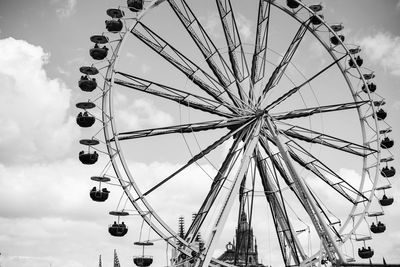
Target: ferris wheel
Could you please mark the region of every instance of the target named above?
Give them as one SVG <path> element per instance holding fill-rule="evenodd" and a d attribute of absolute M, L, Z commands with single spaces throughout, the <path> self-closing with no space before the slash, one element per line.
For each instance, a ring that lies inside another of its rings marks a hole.
<path fill-rule="evenodd" d="M 355 261 L 371 258 L 374 254 L 371 238 L 388 230 L 382 217 L 394 199 L 387 194 L 396 171 L 390 162 L 394 159 L 390 149 L 395 143 L 390 137 L 391 127 L 385 121 L 384 101 L 375 82 L 375 72 L 365 67 L 360 46 L 346 42 L 344 25 L 323 16 L 323 5 L 304 0 L 260 0 L 244 4 L 240 1 L 220 0 L 213 1 L 159 0 L 151 1 L 129 0 L 105 11 L 108 16 L 105 32 L 89 37 L 95 46 L 89 50 L 94 63 L 80 68 L 82 75 L 78 86 L 90 95 L 88 101 L 78 103 L 77 107 L 83 110 L 77 117 L 78 126 L 101 128 L 91 138 L 79 141 L 86 148 L 78 155 L 83 164 L 94 164 L 101 158 L 107 162 L 100 174 L 91 178 L 100 184 L 90 191 L 90 197 L 97 202 L 107 201 L 110 193 L 106 184 L 117 185 L 122 189 L 126 202 L 110 213 L 118 218 L 108 229 L 112 236 L 125 236 L 129 229 L 119 218 L 136 213 L 160 238 L 178 251 L 172 262 L 174 266 L 240 266 L 236 264 L 219 261 L 215 254 L 226 226 L 245 218 L 258 234 L 259 247 L 263 245 L 262 238 L 267 239 L 266 218 L 270 220 L 283 264 L 289 266 L 345 265 Z M 195 212 L 192 222 L 184 235 L 176 230 L 170 218 L 186 212 Z M 158 162 L 170 160 L 176 163 L 144 176 L 134 161 Z M 137 118 L 150 105 L 149 117 L 159 109 L 166 110 L 157 123 Z M 217 27 L 210 27 L 204 5 L 215 4 Z M 253 14 L 257 21 L 249 36 L 241 13 Z M 138 266 L 149 266 L 154 261 L 143 254 L 133 261 Z M 149 240 L 134 243 L 143 247 L 154 244 Z M 140 64 L 151 67 L 152 71 L 140 70 Z M 173 215 L 165 203 L 173 203 Z M 199 246 L 199 232 L 204 239 Z M 128 103 L 136 103 L 136 109 L 131 107 Z M 197 210 L 187 211 L 188 206 Z M 246 260 L 245 266 L 253 266 Z"/>

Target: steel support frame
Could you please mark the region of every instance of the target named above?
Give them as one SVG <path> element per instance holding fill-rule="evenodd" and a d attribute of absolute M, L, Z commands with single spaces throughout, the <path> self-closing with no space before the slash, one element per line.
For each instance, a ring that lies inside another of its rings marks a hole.
<path fill-rule="evenodd" d="M 259 138 L 262 122 L 263 124 L 263 118 L 260 116 L 254 123 L 251 130 L 245 140 L 246 146 L 240 165 L 239 169 L 237 173 L 232 182 L 232 185 L 216 220 L 215 221 L 213 228 L 208 238 L 205 246 L 207 249 L 202 252 L 204 259 L 199 259 L 194 266 L 199 267 L 208 267 L 212 258 L 212 255 L 215 249 L 217 242 L 228 217 L 228 215 L 232 207 L 234 199 L 237 195 L 242 181 L 247 173 L 251 158 L 257 146 Z"/>
<path fill-rule="evenodd" d="M 198 20 L 185 0 L 168 0 L 171 7 L 184 26 L 187 31 L 201 52 L 208 65 L 220 83 L 225 89 L 233 103 L 237 106 L 243 107 L 247 105 L 246 101 L 247 97 L 242 87 L 238 82 L 237 87 L 239 98 L 233 94 L 233 85 L 237 84 L 233 72 L 224 59 L 203 27 Z M 177 1 L 181 3 L 181 7 L 178 6 Z"/>
<path fill-rule="evenodd" d="M 273 180 L 272 176 L 269 177 L 265 162 L 262 158 L 258 150 L 256 154 L 257 162 L 257 168 L 260 175 L 263 187 L 264 187 L 265 195 L 268 201 L 273 219 L 283 258 L 286 266 L 300 265 L 300 258 L 305 261 L 306 256 L 298 239 L 287 215 L 283 199 L 279 189 Z M 289 249 L 289 253 L 287 253 Z"/>
<path fill-rule="evenodd" d="M 270 117 L 266 117 L 266 125 L 270 132 L 275 143 L 279 150 L 291 176 L 294 182 L 293 186 L 295 186 L 299 192 L 299 196 L 302 200 L 302 202 L 311 220 L 322 243 L 325 251 L 329 260 L 334 264 L 339 264 L 344 262 L 344 258 L 339 248 L 331 234 L 330 230 L 326 224 L 325 220 L 322 217 L 321 212 L 318 207 L 313 198 L 307 186 L 303 180 L 298 174 L 291 159 L 287 148 L 282 141 L 280 136 L 279 131 L 273 123 Z"/>

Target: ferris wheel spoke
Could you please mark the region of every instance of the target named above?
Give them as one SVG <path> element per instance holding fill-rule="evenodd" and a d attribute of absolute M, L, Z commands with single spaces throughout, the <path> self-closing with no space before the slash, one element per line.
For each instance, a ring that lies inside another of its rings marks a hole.
<path fill-rule="evenodd" d="M 308 170 L 327 184 L 347 200 L 353 204 L 357 204 L 368 200 L 366 196 L 351 185 L 343 178 L 323 163 L 317 158 L 293 141 L 290 141 L 285 143 L 288 149 L 288 153 L 293 161 L 300 165 L 303 168 Z M 303 205 L 304 206 L 303 200 L 299 197 L 300 192 L 293 186 L 294 182 L 289 172 L 285 169 L 282 156 L 278 154 L 273 155 L 268 148 L 266 141 L 262 139 L 262 147 L 270 159 L 274 167 L 285 182 L 292 190 Z M 276 145 L 272 137 L 263 130 L 263 134 L 272 144 Z M 312 160 L 305 161 L 299 154 L 301 153 L 306 158 L 311 158 Z M 323 212 L 327 220 L 330 221 L 330 218 Z M 322 206 L 318 203 L 319 208 L 323 211 Z"/>
<path fill-rule="evenodd" d="M 312 115 L 316 114 L 323 113 L 340 111 L 358 108 L 362 106 L 370 103 L 369 99 L 368 101 L 364 101 L 345 103 L 329 105 L 309 108 L 290 111 L 288 112 L 279 113 L 275 114 L 269 114 L 276 120 L 282 120 L 313 116 Z"/>
<path fill-rule="evenodd" d="M 287 144 L 283 142 L 279 132 L 277 131 L 270 118 L 266 118 L 266 127 L 268 128 L 270 135 L 269 137 L 274 143 L 278 149 L 286 167 L 287 173 L 293 182 L 291 185 L 297 191 L 296 195 L 299 199 L 312 222 L 321 242 L 323 245 L 328 257 L 335 260 L 343 261 L 343 256 L 337 245 L 327 222 L 326 218 L 323 218 L 323 213 L 315 202 L 303 178 L 298 174 L 297 170 L 294 166 L 293 161 L 291 158 Z"/>
<path fill-rule="evenodd" d="M 237 84 L 240 99 L 233 94 L 234 88 L 236 81 L 230 68 L 201 24 L 187 4 L 185 0 L 179 0 L 181 8 L 178 6 L 177 2 L 173 0 L 168 0 L 169 4 L 174 11 L 201 52 L 207 63 L 218 80 L 223 87 L 226 88 L 228 95 L 232 101 L 237 106 L 247 106 L 247 102 L 244 102 L 245 98 L 245 94 L 240 84 Z"/>
<path fill-rule="evenodd" d="M 255 49 L 253 54 L 251 72 L 251 80 L 253 85 L 260 81 L 264 77 L 265 73 L 266 54 L 268 45 L 268 37 L 270 18 L 270 13 L 271 5 L 269 1 L 261 0 L 259 1 L 258 14 L 257 29 L 256 34 Z"/>
<path fill-rule="evenodd" d="M 315 176 L 319 178 L 331 187 L 346 199 L 353 204 L 358 204 L 356 203 L 367 201 L 368 199 L 364 194 L 360 192 L 350 184 L 342 177 L 331 169 L 320 160 L 302 147 L 298 144 L 292 140 L 293 141 L 286 142 L 288 149 L 289 154 L 293 160 L 297 163 L 302 167 L 312 172 Z M 304 158 L 308 158 L 309 160 L 304 160 Z"/>
<path fill-rule="evenodd" d="M 196 162 L 221 145 L 226 141 L 247 127 L 255 121 L 254 119 L 249 119 L 248 121 L 243 124 L 239 127 L 232 130 L 227 134 L 223 136 L 219 139 L 197 154 L 192 157 L 186 164 L 170 175 L 145 192 L 141 197 L 135 200 L 135 201 L 148 195 L 176 176 L 178 174 L 187 168 L 192 164 Z"/>
<path fill-rule="evenodd" d="M 211 187 L 199 210 L 196 214 L 186 234 L 185 240 L 189 240 L 189 243 L 193 242 L 197 236 L 201 226 L 208 214 L 217 197 L 225 183 L 227 177 L 233 168 L 234 164 L 238 157 L 241 150 L 242 149 L 238 149 L 240 143 L 245 133 L 243 130 L 240 137 L 236 138 L 229 151 L 227 155 L 213 180 Z"/>
<path fill-rule="evenodd" d="M 232 109 L 230 104 L 224 99 L 223 95 L 227 93 L 225 89 L 205 71 L 198 66 L 164 40 L 157 34 L 142 23 L 138 21 L 132 29 L 131 33 L 162 57 L 179 70 L 195 84 L 206 93 L 225 106 L 234 113 L 238 113 L 238 109 Z"/>
<path fill-rule="evenodd" d="M 115 84 L 123 86 L 145 93 L 153 95 L 173 101 L 178 103 L 186 107 L 191 108 L 197 109 L 206 112 L 228 118 L 235 116 L 229 112 L 225 112 L 219 109 L 226 107 L 219 102 L 200 96 L 193 94 L 180 90 L 158 83 L 147 80 L 134 76 L 120 72 L 116 72 L 119 74 L 129 79 L 129 81 L 122 80 L 117 78 L 114 79 Z M 233 109 L 236 107 L 232 106 L 230 107 Z"/>
<path fill-rule="evenodd" d="M 266 106 L 265 110 L 270 110 L 277 106 L 293 95 L 297 92 L 304 86 L 309 83 L 316 78 L 335 65 L 348 55 L 346 54 L 345 53 L 342 57 L 338 58 L 331 63 L 315 74 L 309 78 L 304 82 L 298 86 L 295 87 L 290 90 L 281 96 L 277 99 Z"/>
<path fill-rule="evenodd" d="M 261 104 L 265 97 L 268 92 L 278 84 L 287 67 L 294 55 L 302 40 L 306 33 L 310 23 L 310 20 L 306 20 L 308 21 L 303 22 L 294 37 L 285 54 L 278 65 L 273 72 L 270 77 L 262 92 L 262 93 L 257 102 Z"/>
<path fill-rule="evenodd" d="M 290 177 L 286 172 L 282 164 L 282 160 L 280 154 L 273 154 L 268 145 L 268 144 L 267 140 L 271 142 L 275 147 L 276 145 L 274 141 L 270 135 L 264 130 L 262 132 L 262 138 L 260 138 L 260 143 L 263 150 L 267 155 L 272 163 L 275 171 L 278 171 L 280 175 L 284 180 L 288 187 L 289 186 L 292 190 L 296 189 L 292 187 L 291 186 L 293 182 Z"/>
<path fill-rule="evenodd" d="M 284 130 L 282 129 L 279 131 L 286 136 L 311 143 L 318 144 L 329 147 L 349 153 L 353 154 L 358 156 L 365 157 L 372 154 L 377 152 L 376 150 L 366 146 L 361 145 L 342 139 L 316 131 L 293 125 L 286 123 L 283 124 L 289 126 L 289 128 Z"/>
<path fill-rule="evenodd" d="M 231 1 L 229 0 L 216 0 L 217 5 L 226 40 L 228 47 L 228 51 L 233 71 L 237 80 L 241 83 L 249 76 L 249 72 L 245 55 L 242 45 L 237 25 L 232 8 Z"/>
<path fill-rule="evenodd" d="M 188 133 L 204 131 L 217 129 L 224 128 L 236 128 L 244 124 L 251 117 L 240 117 L 238 118 L 234 118 L 223 120 L 209 121 L 207 122 L 193 123 L 177 125 L 165 127 L 147 129 L 134 131 L 122 132 L 117 134 L 111 141 L 115 141 L 116 139 L 120 141 L 124 140 L 135 139 L 154 136 L 181 133 Z"/>
<path fill-rule="evenodd" d="M 283 197 L 281 193 L 281 189 L 278 182 L 278 178 L 276 176 L 276 170 L 273 172 L 268 172 L 266 161 L 261 156 L 259 150 L 256 154 L 257 169 L 260 175 L 266 198 L 269 204 L 276 231 L 285 265 L 285 266 L 300 265 L 300 257 L 304 260 L 306 256 L 288 217 Z M 269 158 L 275 160 L 274 156 Z M 273 166 L 277 163 L 275 162 Z"/>

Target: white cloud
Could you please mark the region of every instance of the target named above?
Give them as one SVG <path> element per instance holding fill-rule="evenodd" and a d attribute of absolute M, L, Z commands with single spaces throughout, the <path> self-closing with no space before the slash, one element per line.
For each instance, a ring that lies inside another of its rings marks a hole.
<path fill-rule="evenodd" d="M 254 29 L 254 26 L 251 20 L 248 19 L 243 15 L 239 13 L 236 17 L 235 17 L 238 29 L 241 39 L 242 42 L 247 42 L 251 41 L 252 37 L 253 37 L 253 33 L 252 29 Z"/>
<path fill-rule="evenodd" d="M 72 74 L 68 71 L 67 71 L 59 66 L 57 66 L 57 71 L 61 74 L 66 76 L 70 76 Z"/>
<path fill-rule="evenodd" d="M 400 101 L 395 101 L 392 105 L 393 108 L 398 111 L 399 109 L 400 111 Z"/>
<path fill-rule="evenodd" d="M 101 204 L 92 202 L 89 197 L 89 190 L 96 184 L 88 178 L 96 173 L 97 164 L 93 167 L 84 166 L 76 158 L 48 164 L 33 164 L 6 166 L 0 164 L 0 232 L 0 246 L 1 250 L 0 265 L 9 267 L 42 266 L 67 267 L 78 267 L 89 266 L 90 258 L 86 259 L 84 253 L 94 254 L 93 258 L 95 262 L 98 253 L 104 245 L 104 241 L 107 237 L 107 225 L 113 219 L 106 215 L 108 211 L 115 207 L 121 192 L 116 188 L 108 186 L 110 190 L 110 201 Z"/>
<path fill-rule="evenodd" d="M 374 63 L 381 65 L 385 70 L 396 76 L 400 76 L 400 36 L 394 36 L 387 32 L 379 32 L 374 35 L 365 37 L 361 39 L 360 44 L 363 49 L 365 55 L 369 59 Z"/>
<path fill-rule="evenodd" d="M 49 59 L 49 54 L 45 53 L 41 47 L 32 45 L 22 40 L 16 40 L 12 38 L 0 39 L 0 50 L 4 52 L 0 60 L 0 82 L 2 86 L 0 93 L 0 125 L 0 162 L 36 162 L 56 160 L 63 157 L 68 151 L 73 141 L 78 135 L 79 131 L 74 122 L 74 118 L 67 115 L 71 92 L 61 80 L 48 78 L 44 68 Z"/>
<path fill-rule="evenodd" d="M 121 260 L 123 267 L 131 261 L 132 249 L 131 245 L 132 240 L 136 241 L 140 232 L 138 226 L 141 222 L 138 216 L 123 218 L 129 229 L 127 238 L 112 238 L 107 231 L 107 226 L 115 219 L 107 214 L 115 209 L 122 192 L 121 188 L 109 185 L 105 186 L 111 191 L 109 199 L 103 203 L 97 203 L 90 200 L 89 195 L 90 188 L 96 184 L 88 178 L 96 174 L 106 161 L 105 157 L 101 157 L 100 162 L 92 167 L 81 165 L 77 159 L 71 159 L 49 164 L 37 164 L 22 166 L 0 166 L 0 246 L 1 250 L 0 265 L 10 267 L 41 266 L 70 267 L 92 266 L 96 261 L 99 253 L 112 254 L 112 249 L 117 248 L 119 253 L 122 249 L 127 248 L 120 256 L 126 255 L 127 260 Z M 198 167 L 192 166 L 161 188 L 162 193 L 165 189 L 169 194 L 161 193 L 151 198 L 152 202 L 173 227 L 182 211 L 189 215 L 197 210 L 199 202 L 204 196 L 211 182 Z M 147 186 L 154 185 L 155 178 L 162 179 L 177 169 L 182 165 L 165 162 L 155 162 L 147 164 L 139 162 L 129 162 L 130 167 L 141 186 Z M 212 168 L 207 165 L 202 167 L 213 173 Z M 158 260 L 163 259 L 162 254 L 157 254 Z"/>
<path fill-rule="evenodd" d="M 0 201 L 2 204 L 0 208 L 0 217 L 11 218 L 43 218 L 48 217 L 78 220 L 82 220 L 92 218 L 99 218 L 100 214 L 93 211 L 84 210 L 80 207 L 90 204 L 89 193 L 91 187 L 95 185 L 89 178 L 98 172 L 98 165 L 97 164 L 92 167 L 85 166 L 79 162 L 77 152 L 76 158 L 47 164 L 33 164 L 6 166 L 0 165 Z M 102 156 L 100 160 L 104 161 L 106 157 Z M 111 190 L 112 194 L 119 190 Z"/>
<path fill-rule="evenodd" d="M 221 38 L 223 35 L 222 27 L 220 25 L 220 19 L 217 12 L 212 12 L 214 13 L 209 13 L 206 18 L 200 18 L 201 23 L 206 31 L 209 35 L 215 38 Z"/>
<path fill-rule="evenodd" d="M 130 52 L 127 52 L 126 55 L 127 57 L 133 60 L 137 59 L 136 58 L 136 55 Z"/>
<path fill-rule="evenodd" d="M 201 23 L 209 35 L 215 38 L 220 38 L 224 36 L 223 30 L 221 24 L 220 18 L 217 12 L 207 14 L 209 15 L 205 18 L 200 18 Z M 253 33 L 252 29 L 254 28 L 253 22 L 242 14 L 238 13 L 235 17 L 238 29 L 242 42 L 247 42 L 252 41 Z"/>
<path fill-rule="evenodd" d="M 119 126 L 124 127 L 125 130 L 142 129 L 149 127 L 160 127 L 165 126 L 172 125 L 173 121 L 173 117 L 169 114 L 157 108 L 157 106 L 153 103 L 143 99 L 138 99 L 134 100 L 132 104 L 127 106 L 123 105 L 127 100 L 120 96 L 115 99 L 122 101 L 115 106 L 119 107 L 116 113 L 116 119 L 122 121 L 117 123 Z"/>
<path fill-rule="evenodd" d="M 141 66 L 141 70 L 143 74 L 145 74 L 149 72 L 151 68 L 146 64 L 142 64 Z"/>
<path fill-rule="evenodd" d="M 76 10 L 77 0 L 52 0 L 53 3 L 57 3 L 57 4 L 61 2 L 63 5 L 63 6 L 56 9 L 56 14 L 60 19 L 64 19 L 69 17 L 75 14 Z"/>

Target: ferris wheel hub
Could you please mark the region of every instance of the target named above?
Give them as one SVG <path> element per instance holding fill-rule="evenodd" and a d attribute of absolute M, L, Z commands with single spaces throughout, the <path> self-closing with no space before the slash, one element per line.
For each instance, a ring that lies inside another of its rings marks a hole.
<path fill-rule="evenodd" d="M 268 111 L 263 109 L 257 109 L 255 112 L 255 116 L 258 117 L 264 116 L 263 115 L 268 113 Z"/>

